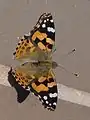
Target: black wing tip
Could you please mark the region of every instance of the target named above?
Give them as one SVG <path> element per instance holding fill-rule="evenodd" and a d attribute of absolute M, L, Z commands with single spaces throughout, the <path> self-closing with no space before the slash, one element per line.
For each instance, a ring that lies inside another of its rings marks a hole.
<path fill-rule="evenodd" d="M 51 92 L 52 96 L 50 95 L 50 91 L 48 92 L 43 92 L 45 91 L 41 92 L 40 92 L 38 96 L 40 101 L 42 102 L 42 104 L 44 107 L 45 108 L 51 111 L 55 111 L 56 110 L 57 102 L 57 97 L 58 99 L 57 94 L 58 96 L 57 92 L 57 91 L 53 93 L 52 94 Z"/>
<path fill-rule="evenodd" d="M 47 96 L 47 92 L 43 91 L 39 93 L 36 92 L 32 87 L 33 86 L 30 86 L 30 90 L 34 95 L 38 97 L 38 98 L 41 102 L 44 108 L 49 110 L 50 111 L 55 111 L 56 109 L 56 105 L 53 105 L 53 102 L 57 103 L 57 97 L 56 97 L 53 99 L 52 100 L 49 96 L 48 102 L 52 103 L 51 104 L 51 106 L 48 104 L 46 104 L 46 100 L 43 99 L 44 96 Z"/>
<path fill-rule="evenodd" d="M 44 105 L 44 108 L 48 109 L 50 111 L 55 111 L 56 110 L 56 106 L 49 106 L 45 105 L 47 106 Z"/>
<path fill-rule="evenodd" d="M 42 104 L 44 107 L 45 108 L 49 110 L 50 111 L 55 111 L 56 109 L 56 105 L 51 105 L 51 106 L 46 104 L 44 101 Z"/>
<path fill-rule="evenodd" d="M 39 18 L 39 20 L 45 18 L 52 17 L 52 14 L 49 12 L 45 12 L 44 14 L 43 12 Z"/>

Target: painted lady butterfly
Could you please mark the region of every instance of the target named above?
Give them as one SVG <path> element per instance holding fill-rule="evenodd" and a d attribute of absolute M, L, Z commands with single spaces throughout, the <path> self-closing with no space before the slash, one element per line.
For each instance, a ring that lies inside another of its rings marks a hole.
<path fill-rule="evenodd" d="M 53 19 L 51 13 L 45 13 L 41 15 L 37 23 L 29 34 L 25 34 L 21 39 L 16 48 L 16 50 L 14 53 L 14 58 L 17 60 L 23 61 L 24 59 L 24 63 L 14 69 L 10 68 L 12 69 L 8 72 L 8 80 L 11 85 L 12 86 L 16 89 L 17 93 L 17 101 L 20 103 L 24 101 L 31 91 L 32 92 L 39 98 L 39 99 L 44 107 L 52 111 L 54 111 L 56 107 L 58 94 L 57 91 L 57 85 L 55 80 L 55 76 L 52 70 L 58 66 L 56 62 L 52 61 L 52 54 L 55 50 L 55 28 Z M 33 60 L 33 62 L 31 61 L 29 60 Z"/>

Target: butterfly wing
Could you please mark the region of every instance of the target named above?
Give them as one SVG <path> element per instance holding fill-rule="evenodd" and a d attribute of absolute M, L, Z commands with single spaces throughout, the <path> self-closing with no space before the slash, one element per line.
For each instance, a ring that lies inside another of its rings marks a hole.
<path fill-rule="evenodd" d="M 51 59 L 51 55 L 52 53 L 55 49 L 55 28 L 53 20 L 51 13 L 45 13 L 41 15 L 37 23 L 34 27 L 32 31 L 27 35 L 23 35 L 25 36 L 19 40 L 21 41 L 19 42 L 14 53 L 14 58 L 18 60 L 27 59 L 27 58 L 29 59 L 38 60 L 40 61 L 47 60 Z"/>
<path fill-rule="evenodd" d="M 41 15 L 37 23 L 34 27 L 30 34 L 26 35 L 21 39 L 16 48 L 16 50 L 14 54 L 15 59 L 19 60 L 22 59 L 28 59 L 26 58 L 33 59 L 39 61 L 43 61 L 48 60 L 48 61 L 52 59 L 52 52 L 56 51 L 55 50 L 55 28 L 53 20 L 51 13 L 45 13 Z M 38 96 L 42 103 L 44 107 L 50 110 L 55 110 L 57 102 L 57 86 L 54 75 L 52 74 L 52 70 L 50 69 L 43 71 L 43 69 L 37 67 L 37 70 L 35 70 L 36 68 L 33 70 L 30 68 L 27 69 L 28 66 L 27 65 L 26 69 L 22 69 L 22 66 L 21 69 L 16 69 L 13 76 L 15 78 L 15 82 L 26 91 L 31 90 L 34 94 Z M 26 66 L 25 63 L 24 65 Z"/>
<path fill-rule="evenodd" d="M 45 13 L 41 15 L 37 23 L 34 27 L 34 28 L 31 32 L 31 37 L 32 43 L 35 43 L 33 44 L 39 47 L 37 48 L 39 48 L 45 52 L 49 52 L 48 53 L 52 52 L 55 48 L 55 27 L 52 15 L 50 14 L 52 13 Z"/>
<path fill-rule="evenodd" d="M 18 44 L 14 53 L 13 54 L 15 59 L 18 60 L 25 60 L 26 62 L 26 60 L 30 59 L 34 59 L 37 58 L 38 52 L 37 54 L 37 49 L 32 43 L 29 36 L 25 37 L 25 36 L 21 38 Z M 29 59 L 27 59 L 27 58 L 28 58 Z"/>
<path fill-rule="evenodd" d="M 8 81 L 12 87 L 14 87 L 17 93 L 17 100 L 20 104 L 21 103 L 26 99 L 30 92 L 31 91 L 29 91 L 25 89 L 19 84 L 18 83 L 16 80 L 17 79 L 13 76 L 12 71 L 12 67 L 11 69 L 8 73 Z"/>
<path fill-rule="evenodd" d="M 50 71 L 45 75 L 40 76 L 37 80 L 36 78 L 36 81 L 32 82 L 30 85 L 31 90 L 35 95 L 39 97 L 39 99 L 42 103 L 43 106 L 49 110 L 54 111 L 56 109 L 57 99 L 57 86 L 54 75 L 53 74 L 52 70 L 48 70 Z"/>
<path fill-rule="evenodd" d="M 20 103 L 24 101 L 26 99 L 30 92 L 31 90 L 37 97 L 38 95 L 38 97 L 42 103 L 43 106 L 48 109 L 52 111 L 54 111 L 56 107 L 57 101 L 57 85 L 55 79 L 55 77 L 51 68 L 50 70 L 49 67 L 45 68 L 46 69 L 41 70 L 41 67 L 37 66 L 36 64 L 32 65 L 32 63 L 26 63 L 22 64 L 19 68 L 18 66 L 17 68 L 13 70 L 11 69 L 8 74 L 8 80 L 11 85 L 12 86 L 16 89 L 17 93 L 17 101 Z M 39 64 L 38 62 L 37 64 Z"/>
<path fill-rule="evenodd" d="M 39 67 L 38 69 L 37 64 L 31 62 L 27 62 L 23 64 L 20 64 L 22 65 L 15 67 L 17 68 L 12 69 L 12 67 L 8 73 L 8 80 L 11 86 L 14 87 L 17 93 L 17 101 L 20 103 L 24 101 L 26 99 L 30 92 L 30 85 L 32 81 L 33 83 L 35 79 L 35 82 L 38 75 L 38 78 L 41 74 L 42 76 L 42 72 L 40 72 Z"/>
<path fill-rule="evenodd" d="M 26 99 L 30 92 L 30 87 L 28 87 L 28 86 L 32 80 L 33 78 L 33 76 L 29 76 L 28 78 L 28 74 L 24 72 L 26 71 L 21 68 L 23 67 L 17 67 L 16 69 L 12 69 L 12 67 L 8 73 L 8 80 L 11 86 L 14 87 L 17 93 L 17 100 L 20 104 L 21 103 Z"/>

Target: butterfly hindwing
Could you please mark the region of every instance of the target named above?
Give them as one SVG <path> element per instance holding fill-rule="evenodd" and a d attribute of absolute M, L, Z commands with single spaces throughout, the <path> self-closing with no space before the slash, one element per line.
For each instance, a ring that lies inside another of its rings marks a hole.
<path fill-rule="evenodd" d="M 30 92 L 31 91 L 29 91 L 24 88 L 19 84 L 18 83 L 16 80 L 17 79 L 14 75 L 13 77 L 12 67 L 8 73 L 8 80 L 11 86 L 14 87 L 17 93 L 17 100 L 20 104 L 21 103 L 26 99 Z"/>
<path fill-rule="evenodd" d="M 22 63 L 19 67 L 18 65 L 17 67 L 12 69 L 12 67 L 8 73 L 8 80 L 11 86 L 14 87 L 17 93 L 17 101 L 20 103 L 24 101 L 26 99 L 30 92 L 30 84 L 33 80 L 34 82 L 35 77 L 34 76 L 36 73 L 38 75 L 39 72 L 37 72 L 36 67 L 34 67 L 33 63 L 29 62 L 30 63 L 27 62 L 23 64 Z"/>
<path fill-rule="evenodd" d="M 31 90 L 37 97 L 38 95 L 39 100 L 41 101 L 43 106 L 48 109 L 52 111 L 54 111 L 56 107 L 57 101 L 57 85 L 55 79 L 55 78 L 52 74 L 50 70 L 47 75 L 39 77 L 38 80 L 35 81 L 30 84 Z"/>
<path fill-rule="evenodd" d="M 17 100 L 19 101 L 17 102 L 23 102 L 26 98 L 30 92 L 31 90 L 37 97 L 38 95 L 38 97 L 42 103 L 43 106 L 48 109 L 52 111 L 54 111 L 56 107 L 57 101 L 57 86 L 55 78 L 55 74 L 54 76 L 52 69 L 50 69 L 51 64 L 47 62 L 43 63 L 45 62 L 39 62 L 41 63 L 35 62 L 37 63 L 33 62 L 33 63 L 28 62 L 21 65 L 21 66 L 16 68 L 13 70 L 11 69 L 10 73 L 9 71 L 9 75 L 8 79 L 10 83 L 16 90 L 18 94 Z"/>

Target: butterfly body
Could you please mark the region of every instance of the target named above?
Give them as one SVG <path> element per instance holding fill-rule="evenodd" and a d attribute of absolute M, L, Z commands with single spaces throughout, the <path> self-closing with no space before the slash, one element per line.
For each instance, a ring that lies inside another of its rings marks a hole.
<path fill-rule="evenodd" d="M 39 98 L 39 99 L 44 107 L 52 111 L 54 111 L 56 107 L 57 101 L 57 94 L 58 96 L 57 90 L 57 86 L 55 78 L 55 75 L 53 71 L 58 65 L 57 63 L 52 60 L 52 55 L 55 50 L 55 28 L 53 19 L 51 13 L 45 13 L 41 15 L 38 21 L 29 34 L 24 35 L 21 39 L 16 48 L 16 50 L 14 53 L 14 58 L 19 61 L 24 61 L 20 65 L 13 69 L 11 67 L 11 69 L 8 74 L 8 80 L 11 85 L 16 89 L 17 93 L 17 101 L 20 103 L 24 101 L 31 91 L 32 92 Z"/>
<path fill-rule="evenodd" d="M 50 68 L 54 69 L 59 66 L 58 65 L 56 62 L 52 61 L 38 61 L 36 62 L 27 62 L 22 64 L 21 66 L 24 68 L 33 69 L 33 70 L 37 70 L 41 69 L 42 71 L 45 70 L 52 69 Z"/>

